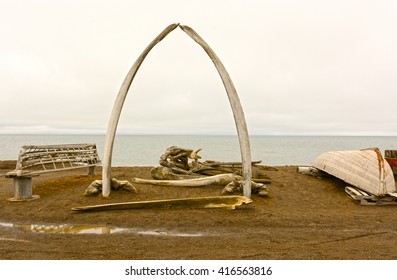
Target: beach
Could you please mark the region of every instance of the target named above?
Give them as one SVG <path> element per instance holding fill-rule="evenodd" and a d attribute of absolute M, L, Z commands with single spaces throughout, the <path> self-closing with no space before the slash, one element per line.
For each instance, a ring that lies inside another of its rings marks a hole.
<path fill-rule="evenodd" d="M 0 176 L 0 258 L 4 260 L 129 260 L 199 260 L 203 259 L 214 260 L 228 259 L 247 260 L 313 260 L 396 260 L 397 256 L 395 241 L 397 234 L 396 206 L 363 206 L 349 199 L 345 193 L 345 183 L 333 177 L 317 177 L 299 174 L 296 166 L 285 166 L 266 167 L 266 173 L 272 181 L 267 186 L 271 193 L 269 197 L 263 197 L 253 194 L 251 204 L 241 206 L 234 210 L 226 209 L 146 209 L 77 213 L 70 210 L 74 207 L 99 204 L 164 199 L 215 196 L 220 195 L 222 186 L 193 187 L 168 187 L 134 184 L 137 190 L 136 194 L 124 190 L 112 191 L 109 198 L 98 196 L 86 197 L 83 192 L 91 182 L 101 178 L 101 166 L 96 169 L 96 176 L 87 176 L 84 169 L 73 170 L 43 174 L 33 178 L 33 195 L 40 195 L 39 199 L 26 202 L 11 202 L 6 199 L 13 197 L 13 180 Z M 120 180 L 130 180 L 134 177 L 150 179 L 151 166 L 112 167 L 112 176 Z M 15 168 L 15 161 L 0 161 L 0 173 L 4 174 Z"/>

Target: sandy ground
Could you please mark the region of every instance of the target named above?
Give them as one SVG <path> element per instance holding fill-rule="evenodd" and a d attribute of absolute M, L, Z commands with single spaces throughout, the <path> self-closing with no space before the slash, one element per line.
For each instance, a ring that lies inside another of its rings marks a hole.
<path fill-rule="evenodd" d="M 234 210 L 220 209 L 183 209 L 131 210 L 85 213 L 71 212 L 71 207 L 117 202 L 219 195 L 222 188 L 218 186 L 200 187 L 164 187 L 145 185 L 135 185 L 139 193 L 133 194 L 124 190 L 113 192 L 109 198 L 83 196 L 84 190 L 96 178 L 85 176 L 85 170 L 79 170 L 46 174 L 33 178 L 33 194 L 40 195 L 40 199 L 27 202 L 11 202 L 6 199 L 13 196 L 12 179 L 0 178 L 0 259 L 75 259 L 82 260 L 101 259 L 105 260 L 112 259 L 124 260 L 131 259 L 173 260 L 182 259 L 299 259 L 303 260 L 318 259 L 397 259 L 397 231 L 396 206 L 362 206 L 349 199 L 344 192 L 345 183 L 333 178 L 318 178 L 297 173 L 295 166 L 283 166 L 267 172 L 273 182 L 268 186 L 272 193 L 268 199 L 252 195 L 253 203 Z M 113 167 L 111 176 L 127 181 L 133 177 L 150 178 L 150 167 Z M 0 175 L 15 168 L 15 162 L 2 161 L 0 165 Z M 83 234 L 84 230 L 97 231 Z M 100 167 L 96 173 L 100 175 Z"/>

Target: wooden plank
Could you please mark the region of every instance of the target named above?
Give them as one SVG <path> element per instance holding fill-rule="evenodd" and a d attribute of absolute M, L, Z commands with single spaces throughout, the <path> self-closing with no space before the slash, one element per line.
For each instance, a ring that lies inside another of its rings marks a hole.
<path fill-rule="evenodd" d="M 397 201 L 388 201 L 380 199 L 381 200 L 372 201 L 374 200 L 368 200 L 370 201 L 365 200 L 361 200 L 360 203 L 362 205 L 397 205 Z"/>
<path fill-rule="evenodd" d="M 369 195 L 364 192 L 363 191 L 353 187 L 347 186 L 349 187 L 345 187 L 345 191 L 347 194 L 349 198 L 353 199 L 353 200 L 361 205 L 397 205 L 397 198 L 392 196 L 378 197 L 373 195 Z"/>
<path fill-rule="evenodd" d="M 388 163 L 392 169 L 393 173 L 393 174 L 397 175 L 397 150 L 385 150 L 385 159 Z"/>
<path fill-rule="evenodd" d="M 86 168 L 90 169 L 91 167 L 95 167 L 98 165 L 96 164 L 92 164 L 88 165 L 83 165 L 71 167 L 67 167 L 60 169 L 51 169 L 32 171 L 25 171 L 17 172 L 20 170 L 9 171 L 11 172 L 6 173 L 5 177 L 8 178 L 20 177 L 20 176 L 24 177 L 25 176 L 37 176 L 40 174 L 42 174 L 52 172 L 59 172 L 64 171 L 77 169 Z M 92 174 L 92 170 L 88 172 L 91 172 Z"/>
<path fill-rule="evenodd" d="M 372 195 L 370 194 L 369 194 L 366 192 L 360 189 L 356 188 L 356 191 L 361 195 L 365 197 L 376 197 Z"/>
<path fill-rule="evenodd" d="M 396 158 L 397 160 L 397 150 L 385 150 L 385 157 L 392 158 Z"/>
<path fill-rule="evenodd" d="M 213 197 L 205 197 L 193 198 L 175 199 L 146 201 L 129 202 L 106 204 L 87 206 L 83 206 L 71 208 L 72 211 L 79 212 L 103 211 L 116 210 L 146 209 L 164 209 L 175 208 L 179 209 L 200 208 L 221 208 L 234 209 L 238 206 L 251 203 L 253 201 L 249 198 L 241 196 L 215 196 Z"/>
<path fill-rule="evenodd" d="M 363 195 L 354 188 L 352 187 L 347 187 L 346 186 L 345 191 L 352 195 L 358 196 L 362 196 Z"/>

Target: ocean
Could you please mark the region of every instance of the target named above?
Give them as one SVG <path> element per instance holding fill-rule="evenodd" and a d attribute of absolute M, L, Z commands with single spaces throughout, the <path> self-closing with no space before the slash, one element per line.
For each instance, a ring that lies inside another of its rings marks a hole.
<path fill-rule="evenodd" d="M 261 160 L 262 164 L 273 166 L 296 165 L 309 166 L 321 153 L 334 150 L 352 150 L 376 147 L 384 154 L 384 150 L 397 150 L 397 136 L 250 136 L 251 156 L 253 161 Z M 112 166 L 151 166 L 158 165 L 158 160 L 168 147 L 177 146 L 194 150 L 201 148 L 201 160 L 236 161 L 241 161 L 238 137 L 234 136 L 179 135 L 118 135 L 115 139 L 112 162 Z M 0 135 L 0 160 L 16 160 L 21 145 L 39 145 L 85 143 L 96 143 L 100 157 L 102 160 L 105 139 L 105 135 Z"/>

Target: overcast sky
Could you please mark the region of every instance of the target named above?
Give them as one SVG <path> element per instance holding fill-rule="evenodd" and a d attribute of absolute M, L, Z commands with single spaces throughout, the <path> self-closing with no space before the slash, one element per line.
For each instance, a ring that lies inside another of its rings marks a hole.
<path fill-rule="evenodd" d="M 241 100 L 250 134 L 279 135 L 317 134 L 322 135 L 397 135 L 397 1 L 377 0 L 301 0 L 209 1 L 172 0 L 162 1 L 78 0 L 56 1 L 0 0 L 0 133 L 105 133 L 112 108 L 122 82 L 133 63 L 148 44 L 169 24 L 178 22 L 191 27 L 211 46 L 230 74 Z M 180 29 L 176 29 L 150 52 L 134 80 L 126 100 L 118 127 L 118 133 L 141 134 L 170 134 L 177 133 L 200 134 L 236 134 L 232 112 L 221 80 L 213 64 L 204 51 Z"/>

